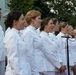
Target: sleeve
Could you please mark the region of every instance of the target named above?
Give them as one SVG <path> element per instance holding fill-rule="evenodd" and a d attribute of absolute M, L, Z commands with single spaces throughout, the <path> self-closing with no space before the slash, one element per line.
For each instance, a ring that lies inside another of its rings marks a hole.
<path fill-rule="evenodd" d="M 50 44 L 49 44 L 43 40 L 42 39 L 43 45 L 43 46 L 42 50 L 44 54 L 48 61 L 54 65 L 58 70 L 61 66 L 57 57 L 53 49 L 53 47 L 51 48 Z"/>
<path fill-rule="evenodd" d="M 62 49 L 61 43 L 62 45 L 61 40 L 62 39 L 56 36 L 56 39 L 55 40 L 57 44 L 58 48 L 58 52 L 59 58 L 59 62 L 63 64 L 63 61 L 61 57 L 62 57 L 62 51 L 61 53 Z"/>
<path fill-rule="evenodd" d="M 6 44 L 8 44 L 7 47 L 7 51 L 8 61 L 11 67 L 13 74 L 14 75 L 23 75 L 23 74 L 20 64 L 20 59 L 19 56 L 20 58 L 19 53 L 18 51 L 20 50 L 18 49 L 19 47 L 18 48 L 19 44 L 18 46 L 18 40 L 15 40 L 18 38 L 13 36 L 10 38 L 9 38 Z"/>
<path fill-rule="evenodd" d="M 28 57 L 30 61 L 30 63 L 32 75 L 39 75 L 36 64 L 34 52 L 34 45 L 33 47 L 34 40 L 33 35 L 32 37 L 31 33 L 26 33 L 26 34 L 23 39 L 24 39 L 24 40 L 27 45 L 28 53 Z"/>

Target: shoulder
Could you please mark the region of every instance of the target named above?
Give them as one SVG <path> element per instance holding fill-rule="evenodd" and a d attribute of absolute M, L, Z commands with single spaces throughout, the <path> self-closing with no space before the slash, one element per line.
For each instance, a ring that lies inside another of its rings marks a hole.
<path fill-rule="evenodd" d="M 60 33 L 56 36 L 57 38 L 61 37 L 61 35 Z"/>
<path fill-rule="evenodd" d="M 34 35 L 33 31 L 32 30 L 32 29 L 27 28 L 23 30 L 25 31 L 22 32 L 22 37 L 33 37 Z"/>
<path fill-rule="evenodd" d="M 10 26 L 5 32 L 6 35 L 11 29 Z"/>
<path fill-rule="evenodd" d="M 45 38 L 46 36 L 42 31 L 39 36 L 42 38 Z"/>
<path fill-rule="evenodd" d="M 11 30 L 10 29 L 10 33 L 9 31 L 6 35 L 5 33 L 5 38 L 8 37 L 6 38 L 13 39 L 11 38 L 16 39 L 17 38 L 17 34 Z"/>
<path fill-rule="evenodd" d="M 46 34 L 45 36 L 41 31 L 40 35 L 39 35 L 42 41 L 47 40 Z"/>
<path fill-rule="evenodd" d="M 9 45 L 10 43 L 15 44 L 17 43 L 18 39 L 18 38 L 15 33 L 13 33 L 10 29 L 10 33 L 9 31 L 6 35 L 5 33 L 4 42 L 5 46 Z"/>

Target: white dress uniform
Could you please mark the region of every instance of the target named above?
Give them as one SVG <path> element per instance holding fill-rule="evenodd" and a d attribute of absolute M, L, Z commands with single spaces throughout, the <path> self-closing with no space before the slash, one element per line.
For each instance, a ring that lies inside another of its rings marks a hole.
<path fill-rule="evenodd" d="M 4 38 L 4 33 L 2 27 L 0 25 L 0 75 L 4 75 L 5 69 L 5 50 L 3 42 Z"/>
<path fill-rule="evenodd" d="M 57 70 L 58 69 L 59 69 L 61 65 L 60 65 L 58 53 L 57 49 L 57 45 L 54 43 L 55 42 L 51 40 L 49 36 L 49 33 L 47 33 L 43 31 L 40 33 L 40 36 L 42 40 L 43 45 L 43 49 L 42 50 L 44 54 L 46 59 L 47 71 L 48 72 L 44 72 L 44 75 L 55 75 L 55 74 Z"/>
<path fill-rule="evenodd" d="M 12 29 L 10 28 L 9 26 L 5 32 L 5 35 Z M 6 52 L 6 57 L 7 55 L 7 50 Z"/>
<path fill-rule="evenodd" d="M 12 29 L 10 28 L 9 26 L 5 32 L 5 35 Z"/>
<path fill-rule="evenodd" d="M 8 61 L 6 69 L 5 75 L 31 75 L 30 66 L 30 64 L 28 58 L 27 50 L 26 45 L 19 35 L 19 31 L 17 29 L 13 28 L 5 35 L 4 41 L 5 47 L 7 51 L 7 55 Z"/>
<path fill-rule="evenodd" d="M 60 43 L 60 48 L 61 46 L 60 50 L 61 48 L 60 52 L 62 56 L 61 59 L 62 57 L 63 65 L 67 65 L 66 52 L 67 52 L 66 48 L 67 50 L 67 45 L 66 47 L 67 43 L 66 38 L 61 37 L 66 35 L 61 32 L 56 36 L 58 42 Z"/>
<path fill-rule="evenodd" d="M 61 46 L 60 50 L 61 56 L 62 54 L 61 58 L 63 62 L 63 66 L 64 64 L 67 68 L 67 40 L 68 39 L 61 37 L 66 35 L 61 32 L 56 36 L 58 37 L 56 37 L 58 42 L 60 43 L 60 48 Z M 69 66 L 73 66 L 74 65 L 73 60 L 71 57 L 71 53 L 69 49 L 69 63 L 70 61 Z M 67 71 L 69 70 L 65 69 L 67 70 L 63 73 L 59 75 L 65 75 L 63 74 L 67 75 L 69 73 Z M 73 75 L 72 72 L 71 75 Z M 70 70 L 70 72 L 71 72 L 71 71 Z"/>
<path fill-rule="evenodd" d="M 61 59 L 62 56 L 60 52 L 61 49 L 59 48 L 61 48 L 59 43 L 54 32 L 50 33 L 49 34 L 50 40 L 52 40 L 55 44 L 57 47 L 56 48 L 58 52 L 59 60 L 60 63 L 62 63 L 62 57 Z"/>
<path fill-rule="evenodd" d="M 32 75 L 38 75 L 42 72 L 46 71 L 47 69 L 46 68 L 45 61 L 44 57 L 45 58 L 42 51 L 41 50 L 42 46 L 40 37 L 39 36 L 36 31 L 36 28 L 31 25 L 27 27 L 25 31 L 24 31 L 22 36 L 24 40 L 27 44 L 28 52 L 29 52 L 29 56 L 31 67 Z M 39 72 L 40 72 L 40 73 L 39 74 Z"/>
<path fill-rule="evenodd" d="M 49 35 L 52 40 L 55 40 L 56 38 L 55 34 L 54 33 L 54 32 L 51 33 L 50 31 Z"/>
<path fill-rule="evenodd" d="M 36 30 L 38 34 L 42 33 L 40 32 L 40 28 L 39 28 Z"/>
<path fill-rule="evenodd" d="M 74 65 L 76 65 L 76 57 L 75 59 L 76 53 L 76 38 L 69 40 L 69 47 L 71 48 L 69 48 L 71 52 L 72 56 L 71 56 L 73 59 Z"/>

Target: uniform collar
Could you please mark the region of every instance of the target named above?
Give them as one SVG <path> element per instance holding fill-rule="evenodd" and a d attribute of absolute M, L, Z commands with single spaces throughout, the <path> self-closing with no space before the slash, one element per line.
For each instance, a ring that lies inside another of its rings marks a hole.
<path fill-rule="evenodd" d="M 55 34 L 55 32 L 51 32 L 48 34 Z"/>
<path fill-rule="evenodd" d="M 65 34 L 61 32 L 59 33 L 63 36 L 65 36 Z"/>
<path fill-rule="evenodd" d="M 12 30 L 18 33 L 21 31 L 14 28 L 12 28 Z"/>
<path fill-rule="evenodd" d="M 42 33 L 48 36 L 49 36 L 49 33 L 48 33 L 44 31 L 42 31 Z"/>
<path fill-rule="evenodd" d="M 34 26 L 30 25 L 29 27 L 34 30 L 36 30 L 36 28 Z"/>

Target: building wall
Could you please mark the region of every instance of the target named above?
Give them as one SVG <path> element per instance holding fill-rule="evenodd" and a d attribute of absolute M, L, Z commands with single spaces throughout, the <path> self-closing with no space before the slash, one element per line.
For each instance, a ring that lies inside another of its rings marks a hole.
<path fill-rule="evenodd" d="M 0 7 L 2 10 L 2 17 L 0 21 L 0 25 L 2 25 L 4 31 L 5 31 L 5 27 L 4 22 L 8 13 L 9 13 L 9 9 L 7 5 L 7 2 L 8 4 L 10 0 L 0 0 Z"/>

